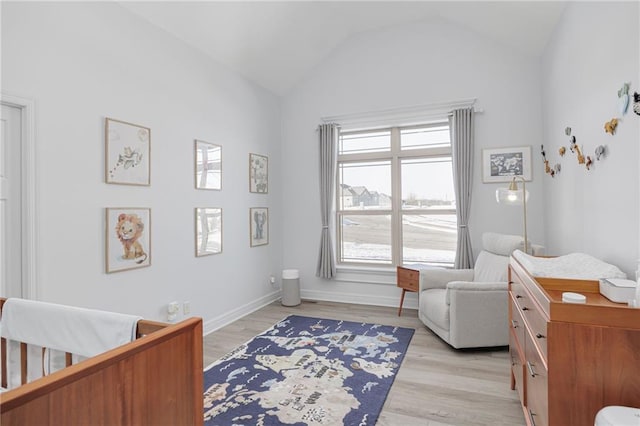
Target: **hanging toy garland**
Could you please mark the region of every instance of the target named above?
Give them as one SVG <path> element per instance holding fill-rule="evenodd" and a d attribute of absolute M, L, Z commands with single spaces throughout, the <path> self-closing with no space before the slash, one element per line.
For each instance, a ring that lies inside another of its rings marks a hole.
<path fill-rule="evenodd" d="M 634 98 L 633 109 L 634 113 L 640 116 L 640 94 L 636 92 L 635 91 L 633 96 Z"/>

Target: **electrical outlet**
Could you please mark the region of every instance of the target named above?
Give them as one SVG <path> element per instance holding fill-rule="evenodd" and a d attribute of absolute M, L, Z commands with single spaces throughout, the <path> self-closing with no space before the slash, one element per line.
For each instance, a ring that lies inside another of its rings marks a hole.
<path fill-rule="evenodd" d="M 273 286 L 276 282 L 276 280 L 274 275 L 271 275 L 270 278 L 270 282 Z"/>
<path fill-rule="evenodd" d="M 184 301 L 183 304 L 183 314 L 186 315 L 190 313 L 190 302 L 188 301 Z"/>
<path fill-rule="evenodd" d="M 167 320 L 170 321 L 174 321 L 177 317 L 177 315 L 179 311 L 179 303 L 176 301 L 172 302 L 170 302 L 167 307 Z"/>

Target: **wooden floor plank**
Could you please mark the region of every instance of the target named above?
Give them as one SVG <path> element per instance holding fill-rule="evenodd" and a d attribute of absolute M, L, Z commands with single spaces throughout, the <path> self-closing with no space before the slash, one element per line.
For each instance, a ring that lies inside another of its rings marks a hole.
<path fill-rule="evenodd" d="M 378 426 L 521 426 L 525 424 L 517 392 L 509 390 L 509 354 L 505 348 L 474 350 L 454 350 L 424 326 L 418 318 L 416 310 L 404 309 L 402 316 L 398 317 L 396 308 L 328 302 L 304 302 L 296 307 L 284 307 L 278 301 L 270 304 L 204 337 L 204 364 L 208 365 L 291 314 L 331 319 L 376 323 L 413 328 L 416 330 L 404 360 L 388 396 L 378 421 Z"/>

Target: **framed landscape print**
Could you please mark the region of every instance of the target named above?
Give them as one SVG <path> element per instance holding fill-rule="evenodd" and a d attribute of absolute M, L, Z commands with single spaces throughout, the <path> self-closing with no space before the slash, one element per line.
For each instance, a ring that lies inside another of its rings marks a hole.
<path fill-rule="evenodd" d="M 253 208 L 250 208 L 250 246 L 253 247 L 268 244 L 269 240 L 268 208 L 260 207 Z"/>
<path fill-rule="evenodd" d="M 251 153 L 249 155 L 249 170 L 250 192 L 255 193 L 268 193 L 268 157 L 257 154 Z"/>
<path fill-rule="evenodd" d="M 145 127 L 106 117 L 105 126 L 105 183 L 116 184 L 150 186 L 150 146 L 151 140 L 150 129 Z"/>
<path fill-rule="evenodd" d="M 151 262 L 151 213 L 149 208 L 106 208 L 106 272 L 110 273 L 150 266 Z"/>
<path fill-rule="evenodd" d="M 199 140 L 195 140 L 195 185 L 196 189 L 215 190 L 221 190 L 222 167 L 221 146 Z"/>
<path fill-rule="evenodd" d="M 197 207 L 195 211 L 196 249 L 196 257 L 217 254 L 222 252 L 222 209 L 210 207 Z"/>
<path fill-rule="evenodd" d="M 531 181 L 531 146 L 513 147 L 506 148 L 482 149 L 483 183 L 502 182 L 508 182 L 515 176 L 520 176 L 527 181 Z"/>

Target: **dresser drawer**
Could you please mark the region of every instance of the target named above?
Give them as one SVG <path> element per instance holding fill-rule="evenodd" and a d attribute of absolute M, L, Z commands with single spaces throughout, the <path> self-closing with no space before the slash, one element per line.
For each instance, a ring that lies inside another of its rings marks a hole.
<path fill-rule="evenodd" d="M 531 333 L 534 340 L 538 346 L 541 353 L 544 357 L 545 365 L 547 360 L 547 321 L 533 300 L 529 293 L 522 284 L 516 281 L 511 283 L 511 289 L 512 301 L 516 306 L 512 306 L 513 320 L 518 321 L 516 312 L 519 312 Z M 514 323 L 510 323 L 512 328 Z"/>
<path fill-rule="evenodd" d="M 523 305 L 530 305 L 529 301 L 531 300 L 528 292 L 525 288 L 524 285 L 517 281 L 515 281 L 510 283 L 510 291 L 514 301 L 520 309 Z"/>
<path fill-rule="evenodd" d="M 518 392 L 521 401 L 525 401 L 526 394 L 525 383 L 525 371 L 524 348 L 523 350 L 524 341 L 518 342 L 512 329 L 510 333 L 510 340 L 509 349 L 512 373 L 515 380 L 515 387 Z"/>
<path fill-rule="evenodd" d="M 529 298 L 526 303 L 521 304 L 521 311 L 525 321 L 531 333 L 532 340 L 538 347 L 544 359 L 545 366 L 547 362 L 547 322 L 545 318 L 539 310 L 533 304 Z"/>
<path fill-rule="evenodd" d="M 509 326 L 518 342 L 521 347 L 524 348 L 524 336 L 526 332 L 525 322 L 522 316 L 520 309 L 513 298 L 513 294 L 511 294 L 510 301 L 510 307 L 511 315 L 510 319 Z"/>
<path fill-rule="evenodd" d="M 541 426 L 546 426 L 549 424 L 548 413 L 548 372 L 531 338 L 528 334 L 525 339 L 525 377 L 526 399 L 525 397 L 527 412 L 532 425 Z"/>
<path fill-rule="evenodd" d="M 397 267 L 397 286 L 404 289 L 411 291 L 417 292 L 419 289 L 419 271 L 405 268 L 401 267 Z"/>

